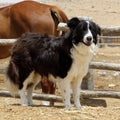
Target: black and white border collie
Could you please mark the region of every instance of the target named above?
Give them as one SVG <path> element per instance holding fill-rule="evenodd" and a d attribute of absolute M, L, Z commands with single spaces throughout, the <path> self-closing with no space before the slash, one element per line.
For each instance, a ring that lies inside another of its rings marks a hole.
<path fill-rule="evenodd" d="M 6 83 L 8 88 L 12 95 L 15 95 L 19 90 L 21 101 L 21 105 L 32 105 L 32 93 L 35 87 L 38 83 L 41 78 L 41 76 L 46 76 L 51 80 L 57 82 L 58 88 L 61 90 L 65 107 L 69 109 L 71 105 L 70 100 L 70 93 L 72 88 L 74 103 L 75 107 L 80 108 L 81 108 L 80 99 L 79 100 L 80 94 L 80 89 L 81 81 L 88 71 L 89 64 L 93 56 L 97 42 L 97 35 L 101 35 L 100 34 L 101 31 L 99 26 L 92 21 L 86 20 L 81 20 L 75 17 L 74 17 L 67 22 L 67 26 L 69 27 L 69 31 L 63 36 L 61 37 L 57 37 L 45 35 L 43 35 L 36 33 L 28 33 L 24 34 L 21 38 L 19 38 L 15 44 L 12 49 L 10 62 L 7 71 L 6 75 L 7 75 Z"/>

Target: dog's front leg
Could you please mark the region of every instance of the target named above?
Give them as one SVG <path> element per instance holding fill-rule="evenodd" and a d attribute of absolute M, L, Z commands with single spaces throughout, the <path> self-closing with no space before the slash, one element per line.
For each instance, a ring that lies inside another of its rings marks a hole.
<path fill-rule="evenodd" d="M 58 83 L 58 87 L 60 90 L 62 94 L 63 98 L 63 100 L 65 108 L 69 109 L 71 107 L 70 98 L 70 85 L 69 81 L 65 80 L 63 80 Z"/>
<path fill-rule="evenodd" d="M 81 104 L 80 103 L 80 88 L 82 79 L 78 79 L 80 80 L 77 80 L 71 83 L 73 84 L 71 85 L 72 87 L 73 94 L 74 106 L 77 108 L 82 108 Z"/>

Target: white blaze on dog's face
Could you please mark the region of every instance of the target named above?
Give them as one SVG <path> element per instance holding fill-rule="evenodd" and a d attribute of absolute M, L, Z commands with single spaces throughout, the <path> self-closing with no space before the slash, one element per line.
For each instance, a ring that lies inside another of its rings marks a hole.
<path fill-rule="evenodd" d="M 86 21 L 87 25 L 87 28 L 85 34 L 83 38 L 83 42 L 87 45 L 91 45 L 93 42 L 93 37 L 92 33 L 90 29 L 90 25 L 89 21 Z"/>

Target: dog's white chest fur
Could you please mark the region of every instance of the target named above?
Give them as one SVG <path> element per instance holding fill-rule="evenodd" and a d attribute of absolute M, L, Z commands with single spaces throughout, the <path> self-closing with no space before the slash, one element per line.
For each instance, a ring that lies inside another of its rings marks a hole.
<path fill-rule="evenodd" d="M 81 77 L 82 78 L 86 75 L 88 70 L 89 64 L 92 58 L 94 53 L 95 45 L 93 44 L 90 46 L 89 47 L 83 44 L 81 44 L 77 46 L 74 45 L 74 47 L 71 51 L 71 57 L 73 58 L 73 62 L 71 67 L 70 70 L 69 70 L 67 75 L 64 79 L 68 81 L 72 81 L 70 82 L 80 79 L 81 81 Z M 53 79 L 57 82 L 64 81 L 64 80 L 58 77 L 56 78 L 58 79 Z"/>
<path fill-rule="evenodd" d="M 89 47 L 83 44 L 78 45 L 80 46 L 75 46 L 74 44 L 74 47 L 71 52 L 72 53 L 73 63 L 69 72 L 68 71 L 68 76 L 70 76 L 70 78 L 74 78 L 74 77 L 78 79 L 85 76 L 88 70 L 89 64 L 93 56 L 93 52 L 92 48 L 93 50 L 94 45 L 92 45 Z"/>

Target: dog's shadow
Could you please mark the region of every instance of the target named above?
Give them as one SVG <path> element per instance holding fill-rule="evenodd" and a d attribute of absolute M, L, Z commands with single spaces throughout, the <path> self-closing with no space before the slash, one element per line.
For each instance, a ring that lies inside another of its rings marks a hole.
<path fill-rule="evenodd" d="M 107 107 L 107 104 L 105 100 L 103 99 L 87 98 L 82 98 L 81 101 L 81 105 L 84 106 L 98 107 Z M 29 106 L 33 107 L 50 107 L 52 106 L 47 105 L 49 106 L 39 104 L 36 104 L 32 105 Z M 52 107 L 59 108 L 64 108 L 64 105 L 60 103 L 61 104 L 58 103 L 53 106 Z M 10 105 L 17 106 L 22 106 L 18 103 L 14 103 L 16 104 L 12 104 Z"/>
<path fill-rule="evenodd" d="M 83 98 L 81 99 L 81 103 L 84 107 L 85 104 L 85 106 L 98 107 L 107 107 L 107 105 L 106 100 L 102 99 L 98 98 L 100 99 L 90 98 Z"/>

